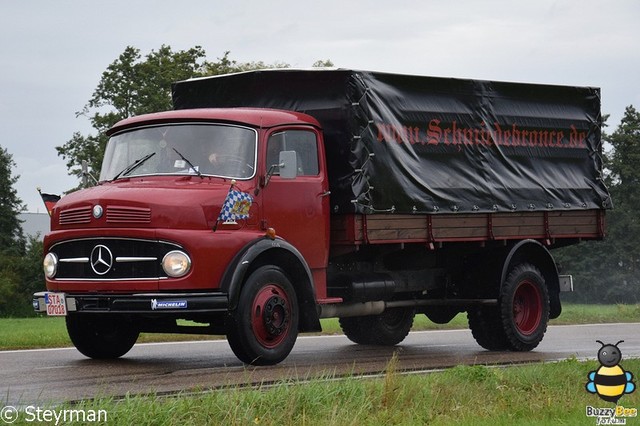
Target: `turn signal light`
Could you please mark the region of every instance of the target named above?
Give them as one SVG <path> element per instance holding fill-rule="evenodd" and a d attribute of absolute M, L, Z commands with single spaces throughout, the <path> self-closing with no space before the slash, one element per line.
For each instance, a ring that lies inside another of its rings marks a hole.
<path fill-rule="evenodd" d="M 266 231 L 265 236 L 273 240 L 276 238 L 276 233 L 275 229 L 270 227 Z"/>

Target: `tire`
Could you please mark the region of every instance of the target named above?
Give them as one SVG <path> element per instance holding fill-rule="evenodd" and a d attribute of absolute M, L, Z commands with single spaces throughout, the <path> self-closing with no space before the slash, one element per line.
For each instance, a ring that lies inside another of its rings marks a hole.
<path fill-rule="evenodd" d="M 491 351 L 501 351 L 508 350 L 510 347 L 505 334 L 502 329 L 502 321 L 497 307 L 476 307 L 468 310 L 467 315 L 469 327 L 476 342 L 482 347 Z"/>
<path fill-rule="evenodd" d="M 132 322 L 120 317 L 89 315 L 81 315 L 78 314 L 66 316 L 66 321 L 67 331 L 72 342 L 79 352 L 90 358 L 97 359 L 113 359 L 118 358 L 124 355 L 131 349 L 138 339 L 139 334 L 139 330 Z"/>
<path fill-rule="evenodd" d="M 415 313 L 413 309 L 409 308 L 393 308 L 385 311 L 381 314 L 368 316 L 356 317 L 345 317 L 338 320 L 344 333 L 349 339 L 355 343 L 366 345 L 391 346 L 398 344 L 403 341 L 408 334 L 412 326 Z"/>
<path fill-rule="evenodd" d="M 541 341 L 546 331 L 549 318 L 550 307 L 548 291 L 543 277 L 539 269 L 529 263 L 523 263 L 512 268 L 500 290 L 498 307 L 480 307 L 469 309 L 467 316 L 472 335 L 478 344 L 487 350 L 498 351 L 502 350 L 523 351 L 529 351 L 535 348 Z"/>
<path fill-rule="evenodd" d="M 259 268 L 250 275 L 241 289 L 237 308 L 229 314 L 227 322 L 227 339 L 232 350 L 237 357 L 246 364 L 257 365 L 272 365 L 283 361 L 290 353 L 295 343 L 298 333 L 299 309 L 295 292 L 292 285 L 282 270 L 276 266 L 267 265 Z"/>
<path fill-rule="evenodd" d="M 511 350 L 518 351 L 529 351 L 535 348 L 541 341 L 546 331 L 549 319 L 550 305 L 548 290 L 540 270 L 531 264 L 525 263 L 513 267 L 501 289 L 500 296 L 500 307 L 503 329 Z"/>

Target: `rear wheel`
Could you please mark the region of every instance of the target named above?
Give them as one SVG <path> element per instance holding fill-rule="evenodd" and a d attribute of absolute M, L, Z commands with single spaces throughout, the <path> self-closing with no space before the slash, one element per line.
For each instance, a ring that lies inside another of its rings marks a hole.
<path fill-rule="evenodd" d="M 528 351 L 534 349 L 541 341 L 546 331 L 549 318 L 549 297 L 544 278 L 538 268 L 528 263 L 523 263 L 512 268 L 500 290 L 499 303 L 498 307 L 481 307 L 470 309 L 468 313 L 469 326 L 477 343 L 488 350 L 501 350 Z"/>
<path fill-rule="evenodd" d="M 501 302 L 500 306 L 503 328 L 511 349 L 517 351 L 526 351 L 531 350 L 539 344 L 545 334 L 549 318 L 550 305 L 548 292 L 544 278 L 541 273 L 535 266 L 526 263 L 517 266 L 512 269 L 501 289 Z"/>
<path fill-rule="evenodd" d="M 505 334 L 502 329 L 502 323 L 499 311 L 497 307 L 477 307 L 469 310 L 467 313 L 469 327 L 476 342 L 485 349 L 493 351 L 509 350 L 509 345 Z"/>
<path fill-rule="evenodd" d="M 121 357 L 131 349 L 137 340 L 139 335 L 139 330 L 132 321 L 120 317 L 93 315 L 81 315 L 75 314 L 66 317 L 66 324 L 69 336 L 72 342 L 79 352 L 88 357 L 96 359 L 112 359 Z"/>
<path fill-rule="evenodd" d="M 279 363 L 286 358 L 294 346 L 298 332 L 298 305 L 293 287 L 281 269 L 274 266 L 262 266 L 251 274 L 242 288 L 236 310 L 230 312 L 227 324 L 227 338 L 231 348 L 237 357 L 242 361 L 248 364 L 259 365 L 270 365 Z"/>
<path fill-rule="evenodd" d="M 409 332 L 412 326 L 415 313 L 412 308 L 393 308 L 385 311 L 381 314 L 368 316 L 356 317 L 345 317 L 338 320 L 345 335 L 352 341 L 359 344 L 368 345 L 392 346 L 402 342 Z"/>

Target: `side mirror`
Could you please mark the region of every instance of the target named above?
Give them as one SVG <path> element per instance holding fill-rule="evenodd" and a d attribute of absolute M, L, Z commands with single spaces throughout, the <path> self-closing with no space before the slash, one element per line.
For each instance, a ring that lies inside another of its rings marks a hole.
<path fill-rule="evenodd" d="M 271 164 L 264 179 L 264 183 L 261 185 L 264 189 L 268 184 L 271 178 L 277 170 L 280 177 L 284 179 L 294 179 L 297 175 L 297 155 L 295 151 L 281 151 L 279 155 L 279 164 Z M 258 187 L 253 194 L 258 195 L 259 191 Z"/>
<path fill-rule="evenodd" d="M 98 180 L 88 171 L 88 163 L 86 160 L 82 160 L 81 165 L 82 187 L 84 188 L 88 188 L 89 186 L 89 179 L 90 177 L 94 184 L 99 184 Z"/>
<path fill-rule="evenodd" d="M 279 155 L 279 174 L 281 178 L 286 179 L 294 179 L 297 175 L 297 155 L 295 151 L 282 151 Z"/>
<path fill-rule="evenodd" d="M 88 174 L 89 176 L 88 169 L 88 163 L 86 160 L 82 160 L 81 165 L 82 186 L 83 188 L 87 188 L 88 184 Z"/>

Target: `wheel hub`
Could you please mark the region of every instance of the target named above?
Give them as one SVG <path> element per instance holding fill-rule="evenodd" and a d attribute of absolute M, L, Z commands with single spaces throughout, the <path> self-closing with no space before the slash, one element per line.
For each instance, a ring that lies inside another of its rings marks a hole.
<path fill-rule="evenodd" d="M 290 328 L 291 305 L 284 292 L 281 288 L 273 284 L 269 284 L 262 288 L 257 294 L 253 302 L 251 322 L 254 334 L 259 343 L 265 347 L 270 348 L 276 347 L 282 340 L 286 338 Z"/>
<path fill-rule="evenodd" d="M 513 318 L 516 326 L 522 335 L 529 335 L 533 334 L 541 322 L 542 308 L 541 296 L 537 288 L 531 283 L 527 281 L 523 281 L 518 287 L 514 295 L 513 306 Z"/>
<path fill-rule="evenodd" d="M 286 307 L 286 300 L 276 294 L 268 299 L 264 306 L 263 313 L 263 320 L 268 333 L 274 336 L 278 336 L 284 332 L 287 328 L 289 320 L 289 314 Z"/>

